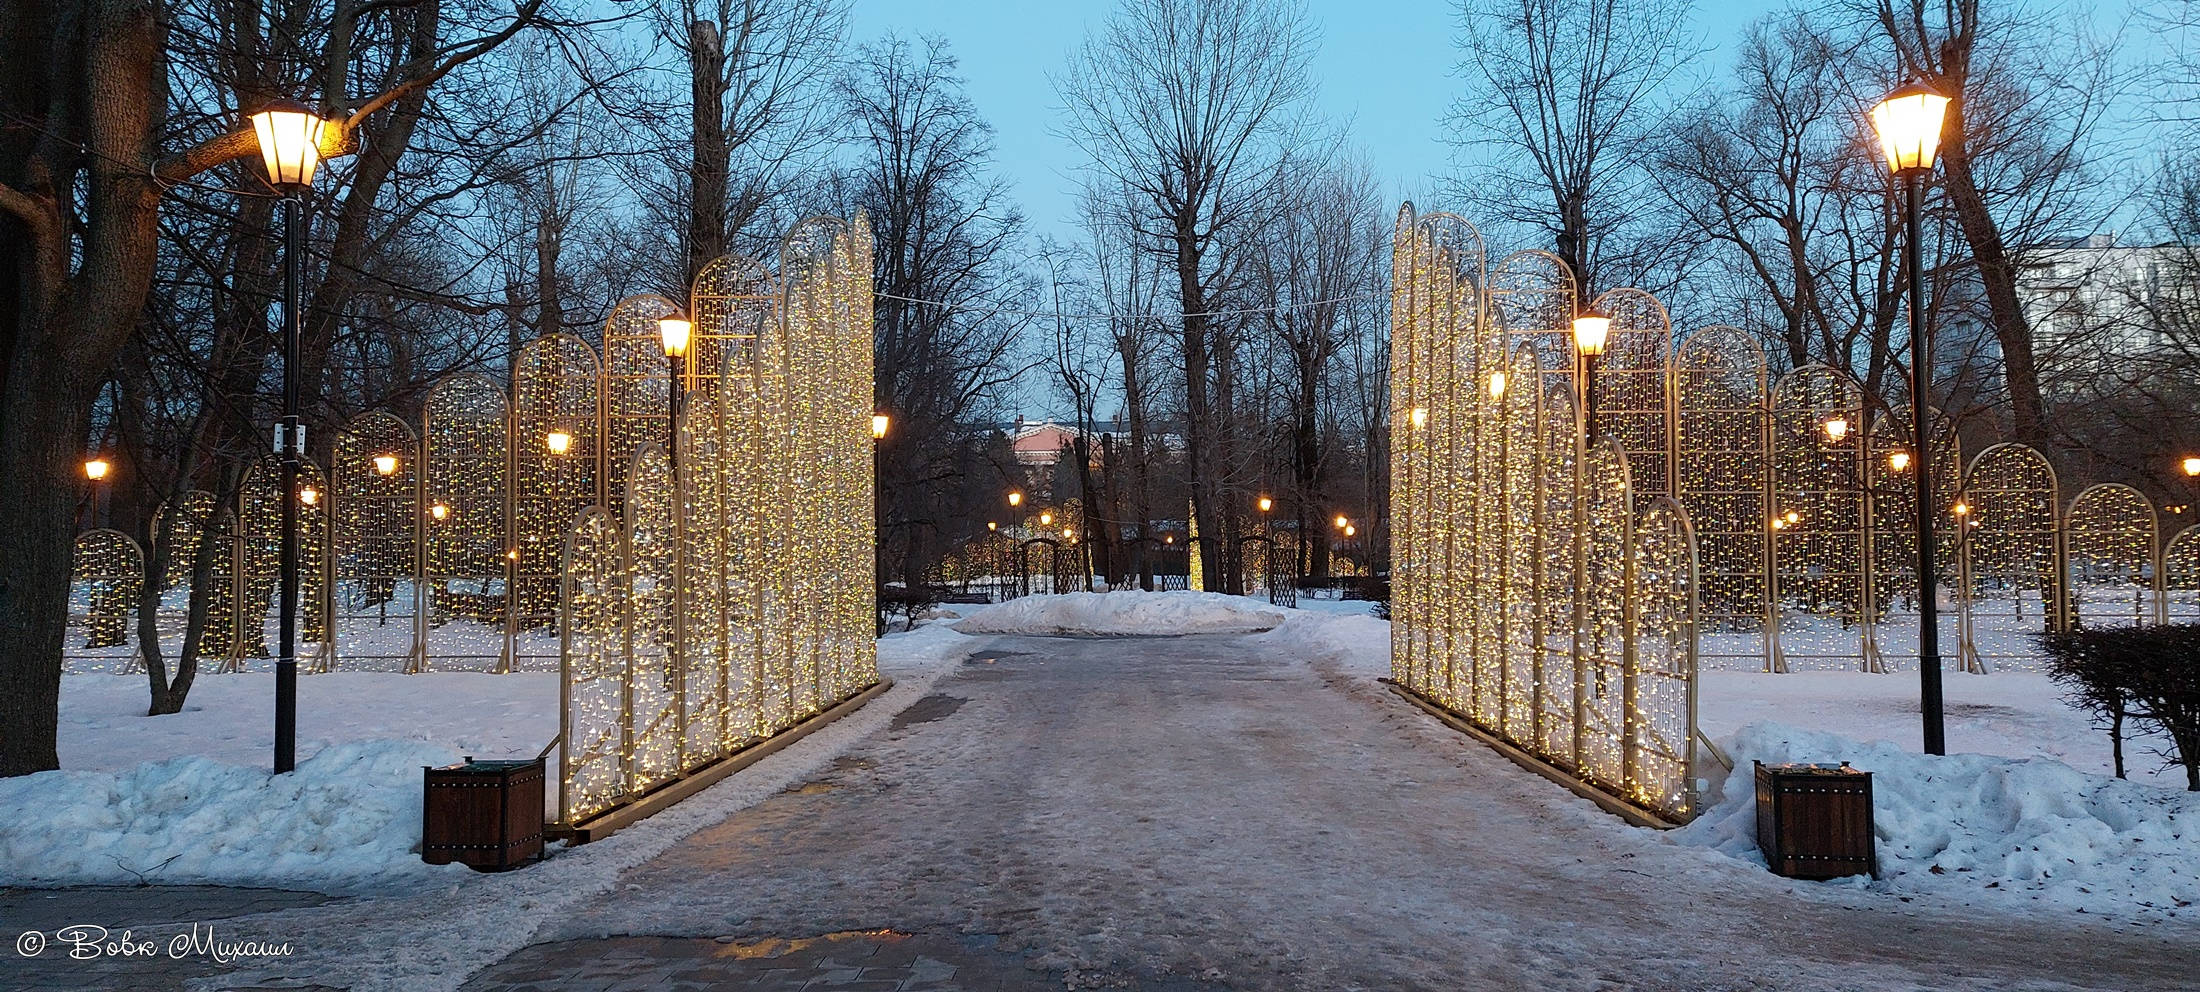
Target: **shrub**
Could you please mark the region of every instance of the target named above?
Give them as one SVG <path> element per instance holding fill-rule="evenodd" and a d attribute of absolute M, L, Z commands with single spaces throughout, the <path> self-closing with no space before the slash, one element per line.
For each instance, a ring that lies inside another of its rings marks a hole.
<path fill-rule="evenodd" d="M 2172 742 L 2166 757 L 2186 770 L 2189 791 L 2200 792 L 2200 623 L 2159 626 L 2086 629 L 2046 635 L 2041 640 L 2050 657 L 2049 674 L 2068 691 L 2075 702 L 2108 722 L 2118 777 L 2124 776 L 2122 741 L 2125 721 L 2162 732 Z"/>

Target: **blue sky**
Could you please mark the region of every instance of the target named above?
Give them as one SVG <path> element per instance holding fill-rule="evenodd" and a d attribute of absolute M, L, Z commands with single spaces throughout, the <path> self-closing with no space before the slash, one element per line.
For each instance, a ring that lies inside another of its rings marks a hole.
<path fill-rule="evenodd" d="M 1068 237 L 1074 210 L 1073 190 L 1082 155 L 1070 142 L 1056 136 L 1061 108 L 1050 80 L 1088 31 L 1100 26 L 1115 6 L 1110 0 L 1050 3 L 991 0 L 855 0 L 853 38 L 863 42 L 888 32 L 946 37 L 959 60 L 973 100 L 996 130 L 997 166 L 1038 233 Z M 1321 39 L 1315 65 L 1323 117 L 1352 121 L 1351 138 L 1397 199 L 1430 188 L 1429 177 L 1444 171 L 1452 153 L 1442 139 L 1441 119 L 1454 92 L 1456 5 L 1450 0 L 1309 0 Z M 1698 30 L 1713 46 L 1727 42 L 1743 23 L 1780 5 L 1766 0 L 1741 0 L 1730 3 L 1705 2 L 1700 9 Z M 1692 72 L 1716 71 L 1716 52 Z"/>

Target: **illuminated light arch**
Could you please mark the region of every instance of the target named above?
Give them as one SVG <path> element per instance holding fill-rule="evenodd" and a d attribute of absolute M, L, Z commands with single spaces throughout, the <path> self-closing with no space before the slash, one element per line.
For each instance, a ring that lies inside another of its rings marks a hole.
<path fill-rule="evenodd" d="M 493 381 L 476 374 L 458 374 L 439 381 L 428 393 L 423 408 L 421 484 L 420 560 L 422 668 L 452 666 L 505 669 L 510 656 L 508 621 L 511 571 L 509 519 L 514 442 L 508 424 L 509 401 L 504 390 Z"/>
<path fill-rule="evenodd" d="M 561 822 L 574 823 L 614 806 L 627 792 L 633 729 L 626 693 L 630 672 L 627 576 L 625 572 L 624 535 L 616 521 L 599 507 L 590 506 L 582 512 L 569 531 L 561 559 L 568 564 L 561 577 L 561 729 L 558 804 Z"/>
<path fill-rule="evenodd" d="M 2173 622 L 2200 622 L 2200 524 L 2186 526 L 2172 536 L 2163 549 L 2161 568 L 2165 620 Z"/>
<path fill-rule="evenodd" d="M 1674 499 L 1662 497 L 1652 500 L 1637 517 L 1628 584 L 1629 630 L 1624 693 L 1628 722 L 1622 737 L 1627 759 L 1625 790 L 1635 803 L 1654 810 L 1674 812 L 1690 810 L 1694 793 L 1699 608 L 1698 547 L 1686 509 Z"/>
<path fill-rule="evenodd" d="M 2088 487 L 2072 499 L 2064 520 L 2067 603 L 2070 624 L 2091 628 L 2114 625 L 2139 625 L 2162 621 L 2161 603 L 2156 595 L 2158 532 L 2156 512 L 2149 498 L 2128 485 L 2105 483 Z"/>
<path fill-rule="evenodd" d="M 1674 356 L 1674 459 L 1676 496 L 1694 526 L 1701 585 L 1702 657 L 1771 670 L 1767 538 L 1771 512 L 1767 398 L 1769 382 L 1763 351 L 1754 338 L 1736 327 L 1710 326 L 1690 334 Z"/>
<path fill-rule="evenodd" d="M 376 410 L 360 414 L 334 435 L 330 465 L 332 667 L 420 671 L 425 663 L 419 623 L 422 584 L 417 581 L 422 520 L 420 442 L 410 427 L 389 412 Z M 449 522 L 448 504 L 444 504 L 443 521 Z"/>
<path fill-rule="evenodd" d="M 1774 387 L 1770 401 L 1769 437 L 1771 489 L 1767 519 L 1772 567 L 1771 600 L 1775 607 L 1772 635 L 1773 671 L 1809 668 L 1870 667 L 1865 597 L 1866 506 L 1863 457 L 1866 429 L 1862 390 L 1848 374 L 1823 366 L 1806 366 L 1783 375 Z"/>
<path fill-rule="evenodd" d="M 670 367 L 663 346 L 658 320 L 681 312 L 678 304 L 657 294 L 630 295 L 616 304 L 602 327 L 601 394 L 604 481 L 602 491 L 608 508 L 616 510 L 625 493 L 626 472 L 642 447 L 653 444 L 661 449 L 670 442 Z"/>
<path fill-rule="evenodd" d="M 138 652 L 136 618 L 145 575 L 144 552 L 135 540 L 113 529 L 94 529 L 78 534 L 72 549 L 68 628 L 64 645 L 64 659 L 92 670 L 122 673 L 142 670 L 142 659 Z"/>
<path fill-rule="evenodd" d="M 163 594 L 182 589 L 186 595 L 162 595 L 156 621 L 161 653 L 172 660 L 181 649 L 188 621 L 189 597 L 201 594 L 191 585 L 195 557 L 203 541 L 212 541 L 213 566 L 208 575 L 206 617 L 202 626 L 200 656 L 226 663 L 235 640 L 236 522 L 234 507 L 222 505 L 213 492 L 192 489 L 156 510 L 152 533 L 157 537 L 164 526 L 170 528 L 168 543 L 170 551 L 161 580 Z"/>
<path fill-rule="evenodd" d="M 501 667 L 510 670 L 546 669 L 556 664 L 554 629 L 558 606 L 562 548 L 570 523 L 581 509 L 592 504 L 615 505 L 605 494 L 606 454 L 602 393 L 611 388 L 593 349 L 579 338 L 563 333 L 540 337 L 524 346 L 515 358 L 512 379 L 509 504 L 506 544 L 509 597 L 505 608 L 506 656 Z M 663 358 L 659 349 L 658 386 L 664 387 Z M 562 440 L 562 453 L 551 441 Z M 632 449 L 620 457 L 631 460 Z"/>
<path fill-rule="evenodd" d="M 1669 400 L 1672 329 L 1665 307 L 1653 295 L 1635 288 L 1608 289 L 1593 304 L 1612 319 L 1605 352 L 1598 362 L 1594 385 L 1597 390 L 1599 436 L 1616 440 L 1628 457 L 1633 476 L 1643 496 L 1667 494 L 1673 492 Z"/>
<path fill-rule="evenodd" d="M 232 600 L 242 607 L 231 614 L 237 618 L 223 671 L 240 671 L 251 659 L 272 659 L 277 629 L 281 539 L 281 462 L 278 455 L 264 455 L 247 473 L 238 495 L 237 585 Z M 326 672 L 331 664 L 327 559 L 330 488 L 318 464 L 302 462 L 298 478 L 298 600 L 297 625 L 299 661 L 308 672 Z M 301 497 L 309 490 L 316 494 L 310 503 Z"/>
<path fill-rule="evenodd" d="M 2047 459 L 2029 446 L 2003 442 L 1982 450 L 1965 470 L 1957 528 L 1961 614 L 1960 659 L 1966 671 L 1983 672 L 1992 667 L 2024 667 L 2038 663 L 2032 636 L 2059 627 L 2063 601 L 2057 530 L 2061 508 L 2057 476 Z"/>

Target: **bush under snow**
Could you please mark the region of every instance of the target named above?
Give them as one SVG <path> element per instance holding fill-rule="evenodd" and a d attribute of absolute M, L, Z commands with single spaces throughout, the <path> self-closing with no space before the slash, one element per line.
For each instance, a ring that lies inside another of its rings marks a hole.
<path fill-rule="evenodd" d="M 1285 621 L 1286 611 L 1249 598 L 1204 592 L 1163 592 L 1123 591 L 1024 597 L 984 609 L 954 625 L 964 634 L 1024 634 L 1082 636 L 1122 636 L 1265 632 L 1277 627 Z"/>
<path fill-rule="evenodd" d="M 1752 723 L 1724 743 L 1736 766 L 1698 820 L 1671 834 L 1674 840 L 1763 864 L 1756 836 L 1753 760 L 1769 763 L 1844 761 L 1872 773 L 1879 880 L 1848 882 L 1892 892 L 1925 891 L 1960 898 L 1997 889 L 2064 909 L 2096 914 L 2190 916 L 2200 897 L 2200 797 L 2078 771 L 2058 761 L 1961 754 L 1936 757 L 1911 752 L 1885 742 L 1866 743 L 1768 722 Z"/>

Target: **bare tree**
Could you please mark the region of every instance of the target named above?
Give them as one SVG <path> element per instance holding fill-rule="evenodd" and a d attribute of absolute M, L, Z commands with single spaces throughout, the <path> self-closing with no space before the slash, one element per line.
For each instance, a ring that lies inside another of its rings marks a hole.
<path fill-rule="evenodd" d="M 1304 130 L 1298 113 L 1313 87 L 1307 69 L 1314 41 L 1301 4 L 1288 0 L 1127 0 L 1104 28 L 1084 41 L 1054 85 L 1069 109 L 1064 133 L 1090 157 L 1095 177 L 1135 198 L 1132 222 L 1142 249 L 1162 257 L 1172 278 L 1184 375 L 1185 420 L 1193 513 L 1210 549 L 1230 547 L 1240 514 L 1227 485 L 1236 439 L 1226 432 L 1233 379 L 1227 346 L 1216 337 L 1232 330 L 1210 313 L 1241 276 L 1243 231 L 1255 229 L 1270 206 L 1267 180 L 1279 155 L 1296 147 Z M 1223 588 L 1224 556 L 1211 550 L 1202 558 L 1210 588 Z"/>
<path fill-rule="evenodd" d="M 1637 223 L 1655 198 L 1649 194 L 1646 170 L 1652 134 L 1664 116 L 1661 104 L 1680 67 L 1699 51 L 1686 29 L 1691 12 L 1690 0 L 1464 0 L 1461 75 L 1468 83 L 1446 121 L 1471 157 L 1453 192 L 1476 218 L 1537 232 L 1571 268 L 1584 288 L 1647 284 L 1646 277 L 1660 264 L 1663 241 Z"/>
<path fill-rule="evenodd" d="M 1987 322 L 2001 353 L 2001 371 L 2014 437 L 2045 447 L 2050 438 L 2032 332 L 2018 284 L 2025 249 L 2099 220 L 2099 178 L 2089 167 L 2087 149 L 2106 107 L 2121 87 L 2109 50 L 2078 23 L 2016 7 L 1991 7 L 1976 0 L 1878 0 L 1867 11 L 1881 38 L 1893 45 L 1900 73 L 1921 79 L 1951 99 L 1939 152 L 1937 182 L 1964 240 Z"/>

